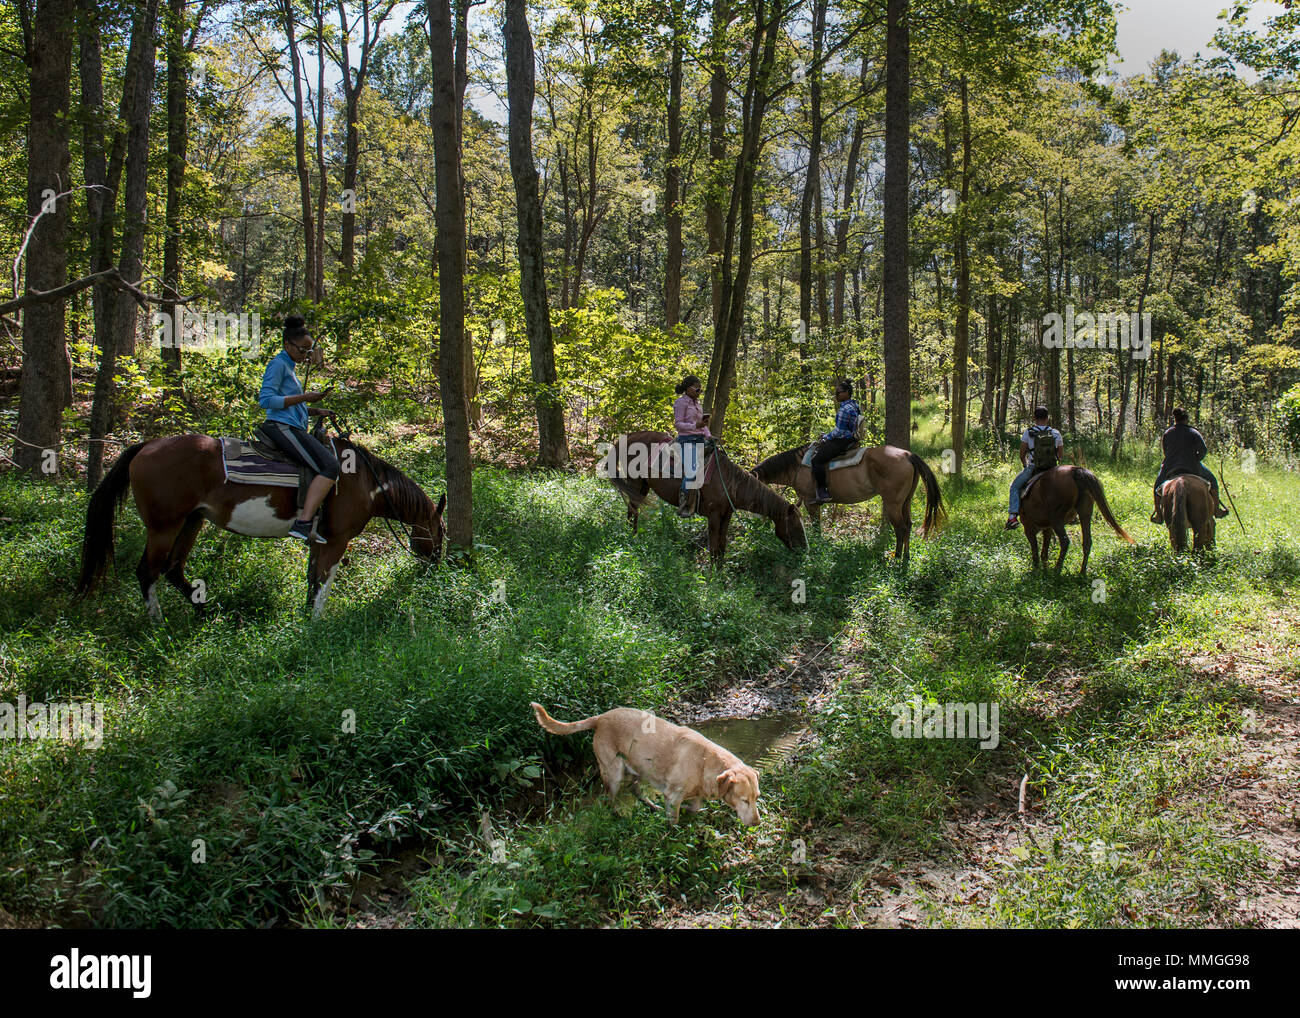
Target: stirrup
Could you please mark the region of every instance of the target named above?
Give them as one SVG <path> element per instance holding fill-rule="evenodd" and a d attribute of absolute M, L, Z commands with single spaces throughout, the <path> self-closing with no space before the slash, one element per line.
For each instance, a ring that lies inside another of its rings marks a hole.
<path fill-rule="evenodd" d="M 1215 518 L 1227 518 L 1230 514 L 1230 510 L 1219 503 L 1214 513 Z"/>

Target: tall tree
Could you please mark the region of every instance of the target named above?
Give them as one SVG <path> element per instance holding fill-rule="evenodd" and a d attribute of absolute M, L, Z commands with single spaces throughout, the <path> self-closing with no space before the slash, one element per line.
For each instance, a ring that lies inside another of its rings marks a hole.
<path fill-rule="evenodd" d="M 349 24 L 345 0 L 338 0 L 339 38 L 338 61 L 341 73 L 341 88 L 343 92 L 345 132 L 344 151 L 339 283 L 347 286 L 355 269 L 356 205 L 356 191 L 358 175 L 360 127 L 360 102 L 371 68 L 371 60 L 383 26 L 396 5 L 396 0 L 360 0 L 360 10 Z M 360 22 L 360 32 L 357 36 L 358 60 L 354 73 L 351 61 L 351 43 Z M 340 346 L 346 346 L 346 329 L 340 338 Z"/>
<path fill-rule="evenodd" d="M 76 6 L 74 0 L 24 0 L 19 6 L 29 86 L 28 158 L 26 204 L 30 233 L 27 243 L 25 284 L 27 291 L 50 291 L 67 282 L 66 242 L 70 161 L 67 113 L 70 101 L 71 59 Z M 49 301 L 27 308 L 22 318 L 23 356 L 17 438 L 13 459 L 19 467 L 35 472 L 56 472 L 62 409 L 69 399 L 70 366 L 64 339 L 65 315 L 62 301 Z"/>
<path fill-rule="evenodd" d="M 472 476 L 469 443 L 469 416 L 465 384 L 466 352 L 464 319 L 465 209 L 460 126 L 462 93 L 458 85 L 450 0 L 426 0 L 429 39 L 432 93 L 430 116 L 435 155 L 436 223 L 440 310 L 439 367 L 446 461 L 448 539 L 450 543 L 468 550 L 473 544 Z"/>
<path fill-rule="evenodd" d="M 886 59 L 885 172 L 883 192 L 883 274 L 885 407 L 885 443 L 910 449 L 911 401 L 911 359 L 910 355 L 908 222 L 909 218 L 910 68 L 909 0 L 887 0 Z"/>
<path fill-rule="evenodd" d="M 123 107 L 127 114 L 127 126 L 122 241 L 118 264 L 119 276 L 126 281 L 136 285 L 142 278 L 148 190 L 148 164 L 150 115 L 154 82 L 159 0 L 144 0 L 136 9 L 132 33 L 132 50 L 137 54 L 134 66 L 128 61 Z M 133 299 L 122 294 L 113 304 L 111 337 L 101 351 L 91 412 L 87 473 L 87 484 L 91 489 L 98 484 L 102 471 L 105 439 L 109 430 L 117 359 L 119 355 L 129 356 L 134 354 L 138 307 Z"/>
<path fill-rule="evenodd" d="M 526 11 L 526 0 L 505 0 L 504 38 L 509 112 L 509 155 L 516 196 L 518 231 L 517 249 L 521 272 L 520 285 L 527 327 L 539 438 L 539 465 L 558 468 L 568 462 L 569 455 L 564 425 L 564 408 L 556 392 L 557 379 L 544 264 L 544 240 L 539 181 L 532 150 L 532 113 L 535 94 L 535 56 Z"/>

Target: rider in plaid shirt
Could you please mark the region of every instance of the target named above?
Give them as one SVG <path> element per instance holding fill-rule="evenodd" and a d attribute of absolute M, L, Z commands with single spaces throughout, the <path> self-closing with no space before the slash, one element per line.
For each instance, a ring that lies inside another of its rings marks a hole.
<path fill-rule="evenodd" d="M 827 489 L 826 469 L 829 463 L 856 442 L 856 433 L 861 417 L 860 407 L 852 398 L 852 384 L 846 377 L 838 383 L 835 390 L 835 398 L 838 404 L 835 429 L 822 436 L 817 451 L 812 460 L 811 465 L 817 490 L 813 505 L 832 501 Z"/>

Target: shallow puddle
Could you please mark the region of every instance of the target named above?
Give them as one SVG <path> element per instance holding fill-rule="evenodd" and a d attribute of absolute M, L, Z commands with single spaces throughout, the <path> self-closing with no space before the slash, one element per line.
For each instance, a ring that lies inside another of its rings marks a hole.
<path fill-rule="evenodd" d="M 800 738 L 809 728 L 807 715 L 800 713 L 785 713 L 752 718 L 725 718 L 696 723 L 693 727 L 706 737 L 734 753 L 749 765 L 760 771 L 779 765 L 793 750 Z"/>

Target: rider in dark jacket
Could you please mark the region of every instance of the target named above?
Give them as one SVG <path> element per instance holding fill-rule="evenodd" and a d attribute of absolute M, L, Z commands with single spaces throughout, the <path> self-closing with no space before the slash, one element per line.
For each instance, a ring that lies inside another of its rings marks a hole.
<path fill-rule="evenodd" d="M 1222 518 L 1228 516 L 1228 511 L 1218 499 L 1218 483 L 1214 474 L 1201 462 L 1208 450 L 1203 437 L 1198 430 L 1189 426 L 1187 410 L 1177 407 L 1173 412 L 1174 424 L 1162 435 L 1163 463 L 1154 485 L 1154 510 L 1150 521 L 1156 523 L 1162 523 L 1160 500 L 1161 488 L 1166 481 L 1181 474 L 1189 474 L 1201 477 L 1209 483 L 1212 495 L 1216 502 L 1216 517 Z"/>

